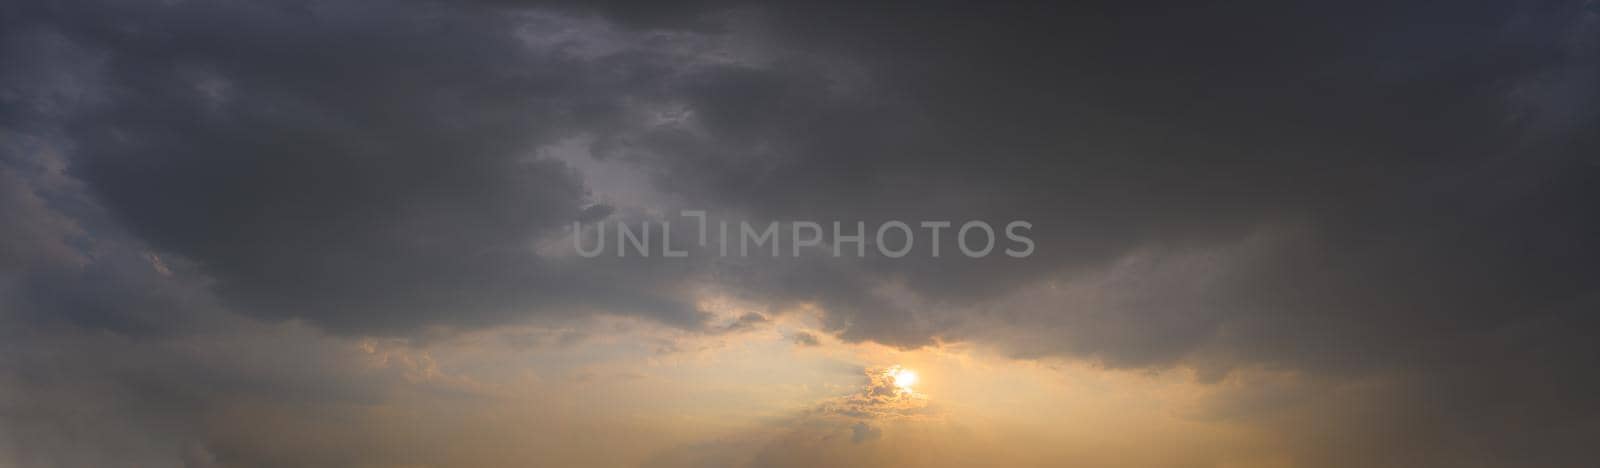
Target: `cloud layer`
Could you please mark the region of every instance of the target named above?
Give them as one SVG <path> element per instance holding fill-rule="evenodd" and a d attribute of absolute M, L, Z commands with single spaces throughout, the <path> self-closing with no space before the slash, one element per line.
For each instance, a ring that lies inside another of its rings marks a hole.
<path fill-rule="evenodd" d="M 248 398 L 379 401 L 404 372 L 349 373 L 366 365 L 344 342 L 372 337 L 420 344 L 517 326 L 585 327 L 601 318 L 626 317 L 699 339 L 773 327 L 770 318 L 815 313 L 820 329 L 788 334 L 803 349 L 838 340 L 908 349 L 967 342 L 1018 360 L 1093 361 L 1112 370 L 1190 369 L 1208 386 L 1269 371 L 1299 375 L 1322 386 L 1243 395 L 1212 413 L 1314 439 L 1352 440 L 1350 448 L 1304 444 L 1296 464 L 1384 466 L 1581 466 L 1600 411 L 1595 342 L 1600 222 L 1600 101 L 1600 13 L 1591 2 L 1470 2 L 1449 7 L 1385 2 L 1327 5 L 1296 2 L 881 6 L 702 2 L 675 8 L 620 2 L 600 7 L 563 3 L 178 2 L 155 5 L 74 1 L 15 6 L 0 22 L 0 337 L 1 454 L 20 466 L 89 466 L 134 459 L 272 466 L 270 453 L 214 453 L 201 428 L 222 404 Z M 1032 257 L 577 258 L 565 251 L 572 222 L 652 221 L 689 207 L 755 221 L 1030 220 L 1038 250 Z M 857 417 L 902 412 L 899 389 L 878 382 L 819 411 Z M 1314 404 L 1269 406 L 1373 384 L 1347 414 Z M 759 309 L 719 325 L 706 297 L 729 296 Z M 848 437 L 870 445 L 884 428 L 864 421 Z M 64 415 L 86 401 L 101 428 Z M 174 429 L 135 436 L 148 424 Z M 82 444 L 104 450 L 66 456 Z"/>

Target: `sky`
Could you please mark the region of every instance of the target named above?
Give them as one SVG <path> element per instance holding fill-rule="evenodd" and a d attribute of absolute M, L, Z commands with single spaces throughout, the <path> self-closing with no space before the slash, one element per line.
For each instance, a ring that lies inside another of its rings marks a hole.
<path fill-rule="evenodd" d="M 1417 2 L 1013 2 L 521 1 L 0 0 L 0 467 L 31 467 L 1503 467 L 1591 467 L 1600 435 L 1600 267 L 1600 4 L 1593 0 Z M 721 254 L 729 238 L 697 239 L 699 212 L 708 226 L 777 226 L 772 253 Z M 994 250 L 970 256 L 964 226 L 977 221 L 993 228 Z M 619 229 L 658 229 L 651 245 L 629 252 Z M 902 257 L 883 253 L 904 241 L 917 246 Z M 871 234 L 903 221 L 905 236 Z M 951 222 L 936 240 L 925 223 Z"/>

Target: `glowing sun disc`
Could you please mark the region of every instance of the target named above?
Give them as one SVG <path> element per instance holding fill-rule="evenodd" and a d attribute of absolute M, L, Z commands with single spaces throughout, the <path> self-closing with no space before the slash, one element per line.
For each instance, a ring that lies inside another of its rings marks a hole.
<path fill-rule="evenodd" d="M 900 389 L 909 391 L 913 385 L 917 382 L 918 378 L 916 372 L 908 369 L 897 369 L 892 374 L 894 381 L 894 385 Z"/>

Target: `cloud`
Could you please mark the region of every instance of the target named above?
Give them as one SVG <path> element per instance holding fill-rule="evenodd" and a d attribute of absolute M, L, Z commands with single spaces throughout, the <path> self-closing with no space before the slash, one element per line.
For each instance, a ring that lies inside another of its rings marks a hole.
<path fill-rule="evenodd" d="M 874 421 L 907 418 L 925 418 L 938 416 L 935 408 L 930 405 L 927 396 L 896 385 L 896 373 L 901 368 L 897 367 L 864 370 L 868 383 L 854 393 L 823 402 L 809 412 L 810 416 L 827 417 L 841 417 L 856 420 Z"/>
<path fill-rule="evenodd" d="M 580 322 L 598 316 L 633 316 L 700 334 L 749 329 L 775 317 L 748 314 L 719 329 L 695 301 L 709 287 L 774 310 L 820 310 L 819 330 L 848 343 L 875 342 L 903 348 L 967 341 L 1022 359 L 1089 359 L 1115 369 L 1197 368 L 1206 382 L 1227 382 L 1237 369 L 1285 369 L 1338 383 L 1383 381 L 1375 395 L 1339 424 L 1282 427 L 1309 440 L 1404 426 L 1390 441 L 1371 440 L 1368 464 L 1446 465 L 1460 446 L 1492 465 L 1580 465 L 1596 411 L 1592 329 L 1600 262 L 1595 123 L 1596 15 L 1589 4 L 1321 5 L 1292 2 L 999 5 L 910 8 L 705 2 L 678 8 L 622 2 L 596 8 L 562 3 L 180 3 L 150 6 L 80 1 L 18 6 L 0 21 L 0 217 L 0 319 L 9 427 L 44 427 L 68 412 L 70 398 L 109 403 L 89 414 L 112 422 L 96 440 L 145 461 L 148 446 L 194 447 L 205 407 L 278 391 L 311 399 L 368 398 L 396 377 L 340 378 L 348 352 L 320 333 L 405 340 L 532 322 Z M 575 221 L 649 220 L 688 206 L 756 220 L 1031 220 L 1039 251 L 1031 258 L 594 259 L 587 261 L 540 250 Z M 876 420 L 923 416 L 929 405 L 870 374 L 866 388 L 814 409 L 877 430 Z M 113 452 L 58 459 L 67 444 L 26 436 L 22 464 L 102 464 Z M 1307 442 L 1304 465 L 1338 465 L 1326 448 Z M 131 428 L 153 419 L 183 429 L 144 437 Z M 221 461 L 236 454 L 202 444 L 187 457 Z M 335 355 L 334 365 L 284 372 Z M 793 342 L 814 347 L 819 338 L 802 331 Z"/>
<path fill-rule="evenodd" d="M 885 427 L 892 425 L 909 430 L 921 430 L 905 424 L 935 422 L 940 415 L 927 396 L 896 386 L 895 379 L 899 366 L 861 370 L 867 382 L 851 393 L 824 400 L 801 412 L 734 434 L 721 436 L 711 441 L 676 446 L 655 454 L 644 466 L 766 466 L 871 465 L 870 460 L 903 460 L 899 454 L 874 453 L 873 443 L 885 437 Z"/>
<path fill-rule="evenodd" d="M 356 2 L 324 3 L 301 9 L 240 5 L 109 6 L 85 2 L 21 9 L 9 47 L 14 60 L 40 62 L 9 74 L 11 134 L 58 144 L 71 175 L 113 222 L 165 257 L 191 261 L 229 307 L 264 317 L 305 319 L 344 333 L 409 334 L 430 326 L 480 327 L 538 316 L 559 318 L 601 313 L 647 316 L 690 327 L 704 317 L 689 304 L 682 275 L 658 266 L 576 263 L 540 255 L 530 246 L 576 220 L 604 218 L 611 208 L 593 203 L 581 177 L 565 162 L 540 156 L 542 149 L 575 136 L 635 125 L 629 100 L 649 99 L 655 86 L 675 79 L 673 67 L 724 67 L 690 49 L 702 39 L 693 34 L 667 36 L 665 46 L 646 35 L 606 29 L 603 23 L 546 15 L 507 15 L 471 7 L 413 5 L 378 10 Z M 587 35 L 561 40 L 546 37 L 555 28 L 597 28 Z M 569 46 L 589 43 L 606 45 L 597 56 Z M 55 54 L 38 54 L 28 41 L 41 43 Z M 105 26 L 118 22 L 141 25 L 132 29 Z"/>
<path fill-rule="evenodd" d="M 770 37 L 794 59 L 770 68 L 709 73 L 687 95 L 693 133 L 664 130 L 626 137 L 666 191 L 762 219 L 1027 219 L 1034 223 L 1039 252 L 1025 261 L 914 258 L 791 262 L 737 283 L 770 300 L 817 304 L 828 330 L 844 339 L 913 347 L 944 341 L 974 341 L 1031 359 L 1091 359 L 1116 368 L 1195 367 L 1212 383 L 1238 368 L 1285 368 L 1348 379 L 1381 378 L 1394 386 L 1365 404 L 1383 407 L 1433 397 L 1407 414 L 1427 427 L 1371 448 L 1375 464 L 1410 446 L 1434 460 L 1500 432 L 1465 414 L 1519 426 L 1510 408 L 1532 403 L 1540 414 L 1592 413 L 1579 396 L 1600 384 L 1580 371 L 1594 364 L 1585 341 L 1556 331 L 1551 324 L 1587 328 L 1600 251 L 1582 239 L 1600 223 L 1586 200 L 1595 199 L 1594 130 L 1593 93 L 1563 84 L 1584 82 L 1596 65 L 1595 17 L 1582 3 L 1467 5 L 1445 12 L 1419 5 L 1334 7 L 1263 2 L 1178 9 L 1158 2 L 1120 7 L 985 6 L 955 13 L 934 8 L 879 13 L 770 6 Z M 1553 429 L 1484 451 L 1496 463 L 1516 463 L 1520 451 L 1543 453 L 1552 464 L 1575 464 L 1567 429 Z M 1397 422 L 1376 411 L 1338 430 Z M 845 65 L 859 66 L 866 79 L 843 80 Z M 1303 464 L 1324 463 L 1327 453 L 1306 453 Z M 1486 352 L 1508 357 L 1479 366 Z M 1541 362 L 1535 371 L 1511 362 Z M 993 27 L 970 29 L 975 17 Z M 1106 23 L 1106 15 L 1138 20 Z M 1467 374 L 1484 383 L 1463 386 Z"/>
<path fill-rule="evenodd" d="M 808 347 L 820 346 L 820 341 L 814 334 L 807 332 L 798 332 L 794 334 L 793 340 L 796 345 Z"/>
<path fill-rule="evenodd" d="M 876 427 L 869 425 L 864 422 L 859 422 L 851 426 L 852 433 L 851 440 L 854 443 L 860 443 L 867 442 L 878 439 L 882 436 L 882 430 Z"/>

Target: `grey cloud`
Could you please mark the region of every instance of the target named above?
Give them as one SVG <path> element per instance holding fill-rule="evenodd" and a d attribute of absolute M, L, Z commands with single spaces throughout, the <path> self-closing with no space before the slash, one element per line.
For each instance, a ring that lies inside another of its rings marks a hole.
<path fill-rule="evenodd" d="M 609 66 L 527 46 L 515 35 L 518 20 L 471 9 L 411 3 L 388 8 L 353 3 L 120 5 L 70 2 L 8 6 L 0 22 L 0 153 L 0 258 L 0 464 L 11 466 L 349 466 L 356 453 L 289 453 L 248 436 L 250 420 L 226 415 L 258 404 L 299 420 L 387 401 L 406 369 L 373 369 L 347 341 L 322 335 L 320 329 L 353 334 L 412 334 L 424 327 L 465 328 L 530 319 L 628 313 L 686 327 L 697 326 L 702 316 L 659 268 L 569 265 L 533 255 L 534 240 L 577 218 L 589 203 L 581 180 L 561 163 L 535 158 L 538 147 L 588 119 L 605 120 L 608 92 L 602 74 L 623 81 L 657 73 L 648 59 Z M 589 64 L 603 73 L 579 76 L 564 71 Z M 472 397 L 442 387 L 430 390 L 458 399 Z"/>
<path fill-rule="evenodd" d="M 1211 5 L 1165 2 L 900 7 L 706 2 L 679 9 L 640 4 L 404 3 L 385 9 L 362 3 L 113 5 L 70 2 L 19 6 L 4 18 L 4 170 L 0 172 L 1 235 L 6 319 L 24 331 L 62 325 L 148 338 L 219 327 L 211 311 L 225 307 L 272 319 L 297 318 L 342 333 L 407 335 L 427 327 L 481 327 L 521 320 L 623 313 L 709 331 L 693 304 L 693 287 L 710 283 L 775 307 L 808 302 L 825 310 L 824 327 L 842 339 L 912 347 L 948 340 L 972 340 L 1024 358 L 1089 358 L 1117 368 L 1196 367 L 1218 382 L 1233 368 L 1263 367 L 1390 382 L 1380 407 L 1402 409 L 1305 432 L 1329 436 L 1402 423 L 1410 429 L 1374 446 L 1367 464 L 1448 465 L 1452 447 L 1477 446 L 1486 465 L 1580 466 L 1595 409 L 1593 310 L 1600 258 L 1596 233 L 1596 12 L 1585 2 L 1470 2 L 1450 6 L 1364 2 L 1329 5 L 1266 1 Z M 726 262 L 562 258 L 537 253 L 532 246 L 575 221 L 643 219 L 679 204 L 765 220 L 1032 220 L 1039 252 L 1032 258 L 755 259 Z M 587 156 L 634 165 L 663 196 L 660 206 L 611 208 L 567 162 L 537 156 L 541 147 L 591 137 Z M 581 32 L 531 43 L 519 34 L 563 25 Z M 544 7 L 600 13 L 603 19 L 541 16 Z M 729 41 L 758 44 L 757 60 L 716 47 Z M 1306 464 L 1337 459 L 1308 446 Z M 40 339 L 9 341 L 12 349 L 47 345 Z M 838 411 L 873 412 L 844 402 Z"/>
<path fill-rule="evenodd" d="M 820 343 L 819 339 L 813 334 L 808 332 L 798 332 L 794 334 L 793 340 L 796 345 L 809 347 L 818 346 Z"/>
<path fill-rule="evenodd" d="M 42 128 L 13 127 L 12 132 L 50 132 L 67 142 L 68 167 L 118 223 L 165 256 L 194 262 L 226 304 L 265 317 L 301 318 L 350 333 L 406 333 L 428 325 L 479 326 L 539 316 L 569 316 L 594 312 L 637 314 L 688 326 L 700 316 L 664 275 L 592 271 L 534 254 L 532 244 L 575 220 L 593 220 L 606 214 L 590 202 L 582 180 L 562 162 L 536 157 L 540 148 L 595 126 L 617 125 L 619 103 L 665 77 L 660 56 L 625 50 L 595 59 L 522 38 L 526 23 L 561 19 L 512 17 L 474 8 L 419 3 L 389 10 L 350 1 L 287 7 L 179 4 L 150 8 L 70 3 L 24 7 L 16 18 L 65 49 L 86 51 L 88 65 L 44 67 L 73 77 L 71 93 L 100 96 L 75 113 L 59 112 L 61 91 L 43 87 L 47 76 L 17 76 L 11 117 Z"/>
<path fill-rule="evenodd" d="M 1450 449 L 1508 435 L 1497 424 L 1521 427 L 1526 435 L 1482 451 L 1489 464 L 1577 465 L 1579 422 L 1536 430 L 1530 421 L 1583 421 L 1595 414 L 1580 396 L 1594 389 L 1592 343 L 1552 327 L 1592 328 L 1596 265 L 1594 191 L 1597 118 L 1590 84 L 1597 61 L 1596 16 L 1585 2 L 1460 4 L 1446 10 L 1423 5 L 1254 2 L 1194 7 L 1145 2 L 1121 5 L 987 5 L 962 9 L 767 6 L 780 58 L 769 68 L 706 73 L 685 86 L 692 122 L 625 136 L 665 190 L 759 219 L 972 219 L 1033 221 L 1040 251 L 1030 259 L 870 259 L 862 262 L 794 261 L 737 278 L 758 297 L 821 304 L 829 330 L 843 338 L 917 347 L 938 339 L 979 341 L 1028 358 L 1088 358 L 1119 368 L 1198 367 L 1208 382 L 1223 379 L 1231 367 L 1265 367 L 1397 382 L 1385 405 L 1427 399 L 1405 413 L 1420 426 L 1372 451 L 1373 463 L 1448 463 Z M 828 66 L 858 64 L 866 73 L 846 93 Z M 1373 414 L 1359 424 L 1384 425 L 1404 418 Z M 1304 463 L 1323 463 L 1331 454 L 1315 452 Z M 1402 446 L 1427 451 L 1399 458 Z"/>

